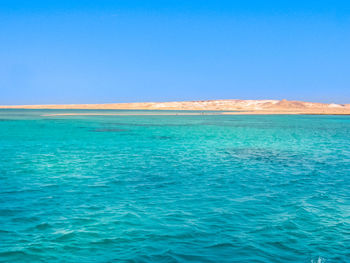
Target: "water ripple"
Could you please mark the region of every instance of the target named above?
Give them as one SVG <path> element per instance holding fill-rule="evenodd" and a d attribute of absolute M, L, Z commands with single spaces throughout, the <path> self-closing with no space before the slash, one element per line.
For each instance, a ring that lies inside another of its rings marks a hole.
<path fill-rule="evenodd" d="M 15 121 L 0 121 L 0 262 L 305 262 L 350 262 L 350 200 L 349 196 L 350 164 L 350 118 L 333 116 L 318 117 L 294 116 L 156 116 L 64 117 L 60 119 L 47 120 L 38 116 L 18 113 L 14 116 L 1 116 Z"/>

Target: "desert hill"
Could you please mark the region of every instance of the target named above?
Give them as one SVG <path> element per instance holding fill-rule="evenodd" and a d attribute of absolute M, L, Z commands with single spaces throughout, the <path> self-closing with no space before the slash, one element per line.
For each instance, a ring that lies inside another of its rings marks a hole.
<path fill-rule="evenodd" d="M 350 114 L 350 104 L 332 104 L 308 102 L 281 100 L 242 100 L 234 99 L 232 100 L 217 100 L 195 101 L 171 102 L 155 102 L 133 103 L 96 104 L 81 104 L 59 105 L 30 105 L 8 106 L 0 106 L 3 109 L 124 109 L 147 110 L 188 110 L 211 111 L 227 111 L 228 114 Z M 237 111 L 230 113 L 229 111 Z"/>

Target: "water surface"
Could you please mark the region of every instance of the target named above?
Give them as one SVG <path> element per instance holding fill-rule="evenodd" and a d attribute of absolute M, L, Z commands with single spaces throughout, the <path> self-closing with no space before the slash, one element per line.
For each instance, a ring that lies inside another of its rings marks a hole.
<path fill-rule="evenodd" d="M 231 116 L 227 115 L 169 116 L 41 116 L 56 113 L 84 113 L 92 111 L 61 110 L 0 110 L 0 262 L 350 262 L 350 116 Z M 136 111 L 105 111 L 109 113 L 123 113 Z"/>

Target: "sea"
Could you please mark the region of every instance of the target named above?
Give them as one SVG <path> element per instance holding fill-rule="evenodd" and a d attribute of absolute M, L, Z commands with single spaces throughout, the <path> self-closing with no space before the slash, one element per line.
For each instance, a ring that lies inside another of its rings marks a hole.
<path fill-rule="evenodd" d="M 82 110 L 25 110 L 8 109 L 0 111 L 0 262 L 255 262 L 306 262 L 311 263 L 350 262 L 350 116 L 286 115 L 217 115 L 212 112 L 205 112 L 198 115 L 164 114 L 164 111 Z M 52 115 L 65 113 L 92 114 L 110 114 L 106 115 Z"/>

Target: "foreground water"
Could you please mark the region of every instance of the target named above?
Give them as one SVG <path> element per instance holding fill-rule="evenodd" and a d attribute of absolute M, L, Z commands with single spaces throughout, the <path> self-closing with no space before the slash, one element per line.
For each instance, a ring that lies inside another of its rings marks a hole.
<path fill-rule="evenodd" d="M 350 117 L 345 116 L 55 116 L 40 116 L 47 113 L 86 112 L 90 111 L 62 111 L 0 110 L 0 262 L 350 262 Z"/>

